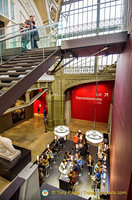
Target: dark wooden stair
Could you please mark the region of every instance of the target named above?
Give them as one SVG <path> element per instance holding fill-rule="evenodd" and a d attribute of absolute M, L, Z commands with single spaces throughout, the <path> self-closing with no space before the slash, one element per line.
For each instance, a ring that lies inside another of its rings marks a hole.
<path fill-rule="evenodd" d="M 52 47 L 52 48 L 39 49 L 35 50 L 27 50 L 29 51 L 23 53 L 17 57 L 1 65 L 0 66 L 0 115 L 1 115 L 9 108 L 14 104 L 16 100 L 24 94 L 41 76 L 58 60 L 58 56 L 59 58 L 62 56 L 62 52 L 60 48 L 56 47 Z M 44 56 L 43 54 L 44 51 Z"/>

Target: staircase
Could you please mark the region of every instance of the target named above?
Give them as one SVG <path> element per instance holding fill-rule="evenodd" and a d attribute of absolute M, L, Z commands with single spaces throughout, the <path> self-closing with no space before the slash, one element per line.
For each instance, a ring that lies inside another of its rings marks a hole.
<path fill-rule="evenodd" d="M 71 56 L 76 57 L 80 57 L 100 55 L 118 54 L 122 52 L 128 37 L 127 31 L 118 33 L 105 35 L 98 35 L 91 38 L 85 38 L 69 40 L 62 41 L 61 47 L 52 47 L 41 49 L 33 50 L 29 50 L 1 65 L 0 66 L 0 116 L 9 108 L 14 104 L 16 100 L 22 96 L 45 72 L 60 58 L 60 62 L 65 58 L 70 58 Z"/>
<path fill-rule="evenodd" d="M 8 108 L 12 106 L 18 98 L 22 96 L 33 84 L 35 82 L 55 63 L 62 54 L 62 52 L 60 48 L 56 47 L 50 47 L 50 48 L 31 50 L 29 50 L 1 65 L 0 66 L 0 115 L 5 112 Z"/>

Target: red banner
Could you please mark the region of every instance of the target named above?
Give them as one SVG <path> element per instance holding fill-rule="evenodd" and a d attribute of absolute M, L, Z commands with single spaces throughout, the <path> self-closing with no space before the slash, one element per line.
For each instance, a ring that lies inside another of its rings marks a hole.
<path fill-rule="evenodd" d="M 92 121 L 94 121 L 95 117 L 95 107 L 96 87 L 96 83 L 91 83 L 87 84 L 84 84 L 80 86 L 74 88 L 71 92 L 71 116 L 72 118 L 81 119 Z M 114 82 L 112 81 L 106 81 L 104 82 L 98 82 L 97 87 L 96 109 L 96 121 L 99 122 L 108 123 L 109 112 L 110 106 L 112 99 L 112 94 Z"/>

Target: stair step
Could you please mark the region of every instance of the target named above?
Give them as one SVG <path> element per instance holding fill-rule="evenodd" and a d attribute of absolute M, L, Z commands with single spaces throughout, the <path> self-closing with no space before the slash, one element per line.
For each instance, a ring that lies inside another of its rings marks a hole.
<path fill-rule="evenodd" d="M 12 64 L 5 64 L 1 65 L 0 67 L 6 67 L 20 66 L 32 66 L 33 65 L 34 66 L 39 64 L 41 62 L 37 62 L 33 63 L 29 64 L 31 63 L 27 64 L 29 63 L 22 63 L 18 64 L 20 63 L 13 64 L 14 65 L 12 66 Z"/>
<path fill-rule="evenodd" d="M 4 77 L 6 78 L 2 77 L 4 78 L 0 78 L 0 81 L 4 82 L 2 81 L 7 81 L 20 80 L 20 78 L 18 77 Z"/>
<path fill-rule="evenodd" d="M 2 72 L 4 73 L 0 72 L 0 75 L 24 75 L 28 73 L 29 72 Z"/>
<path fill-rule="evenodd" d="M 7 87 L 9 87 L 15 84 L 12 83 L 0 83 L 0 88 Z"/>
<path fill-rule="evenodd" d="M 38 53 L 34 52 L 25 52 L 25 53 L 18 56 L 26 56 L 30 54 L 30 55 L 41 56 L 43 55 L 43 52 Z"/>
<path fill-rule="evenodd" d="M 30 63 L 39 62 L 41 62 L 37 59 L 33 60 L 18 60 L 20 61 L 17 60 L 9 61 L 8 64 L 14 64 L 19 62 L 20 63 L 24 63 L 22 62 L 26 63 Z"/>
<path fill-rule="evenodd" d="M 6 68 L 2 67 L 4 68 L 0 68 L 0 72 L 6 72 L 12 70 L 19 72 L 29 70 L 35 69 L 32 67 L 16 67 L 12 68 L 14 67 Z"/>
<path fill-rule="evenodd" d="M 13 61 L 22 60 L 36 60 L 43 59 L 43 57 L 44 56 L 38 57 L 33 56 L 32 59 L 28 59 L 28 57 L 26 56 L 19 57 L 21 56 L 18 57 L 13 59 Z"/>

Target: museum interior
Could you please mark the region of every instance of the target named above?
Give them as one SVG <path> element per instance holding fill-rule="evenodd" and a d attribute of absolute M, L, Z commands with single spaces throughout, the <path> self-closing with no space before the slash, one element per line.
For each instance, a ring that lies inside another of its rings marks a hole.
<path fill-rule="evenodd" d="M 132 56 L 132 0 L 0 0 L 0 200 L 50 200 L 54 199 L 71 200 L 81 200 L 85 199 L 90 200 L 102 199 L 119 200 L 132 200 L 132 154 L 131 150 L 132 132 Z"/>

